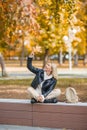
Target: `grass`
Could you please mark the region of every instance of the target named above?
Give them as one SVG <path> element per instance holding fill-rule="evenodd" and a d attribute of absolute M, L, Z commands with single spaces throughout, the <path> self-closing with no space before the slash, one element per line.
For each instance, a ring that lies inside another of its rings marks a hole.
<path fill-rule="evenodd" d="M 85 78 L 80 78 L 82 79 L 78 78 L 60 78 L 62 79 L 58 79 L 57 85 L 61 85 L 60 86 L 64 85 L 65 87 L 69 85 L 78 85 L 76 84 L 81 85 L 87 85 L 87 79 Z M 26 86 L 31 84 L 32 80 L 33 79 L 15 79 L 17 80 L 13 79 L 8 79 L 10 80 L 0 80 L 0 85 L 25 85 Z"/>
<path fill-rule="evenodd" d="M 0 80 L 0 85 L 26 85 L 24 86 L 30 85 L 30 84 L 32 80 L 33 79 L 15 79 L 17 80 L 13 79 L 9 79 L 11 80 Z"/>
<path fill-rule="evenodd" d="M 65 78 L 63 79 L 59 79 L 57 85 L 63 86 L 62 85 L 66 87 L 68 86 L 81 85 L 87 85 L 87 79 L 85 78 L 80 78 L 82 79 L 78 78 L 67 78 L 69 79 Z"/>

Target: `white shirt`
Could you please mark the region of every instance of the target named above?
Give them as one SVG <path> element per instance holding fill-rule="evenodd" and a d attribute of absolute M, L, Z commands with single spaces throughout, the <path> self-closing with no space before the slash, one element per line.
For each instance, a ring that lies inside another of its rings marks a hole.
<path fill-rule="evenodd" d="M 47 75 L 47 74 L 44 70 L 44 80 L 46 80 L 52 78 L 52 73 L 51 75 Z"/>
<path fill-rule="evenodd" d="M 38 95 L 42 95 L 41 89 L 43 84 L 45 80 L 52 78 L 52 75 L 47 75 L 47 74 L 44 70 L 44 81 L 41 82 L 36 89 L 36 91 L 40 94 Z"/>

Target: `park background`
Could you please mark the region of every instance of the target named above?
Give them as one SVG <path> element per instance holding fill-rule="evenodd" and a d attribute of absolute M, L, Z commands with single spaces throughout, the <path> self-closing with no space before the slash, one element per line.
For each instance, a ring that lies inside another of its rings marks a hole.
<path fill-rule="evenodd" d="M 28 98 L 29 100 L 29 96 L 27 92 L 27 88 L 29 87 L 31 82 L 34 75 L 30 72 L 28 70 L 26 66 L 27 57 L 33 49 L 35 51 L 35 55 L 33 65 L 37 67 L 43 68 L 47 61 L 51 61 L 52 63 L 56 63 L 58 70 L 58 76 L 59 74 L 58 82 L 56 87 L 59 87 L 64 94 L 65 89 L 70 86 L 74 87 L 76 90 L 80 99 L 80 101 L 87 102 L 87 1 L 85 0 L 0 0 L 0 62 L 1 66 L 0 71 L 0 98 L 17 98 L 21 99 Z M 65 101 L 65 95 L 63 94 L 60 98 L 61 101 Z"/>

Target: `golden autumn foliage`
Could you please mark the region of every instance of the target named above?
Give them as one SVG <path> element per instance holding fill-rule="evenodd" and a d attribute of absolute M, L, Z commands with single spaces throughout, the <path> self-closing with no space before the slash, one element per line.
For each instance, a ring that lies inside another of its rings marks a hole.
<path fill-rule="evenodd" d="M 73 39 L 72 45 L 73 51 L 72 53 L 78 52 L 78 54 L 83 55 L 87 53 L 87 1 L 77 0 L 37 0 L 28 2 L 21 0 L 16 0 L 18 1 L 12 0 L 1 0 L 0 3 L 0 51 L 2 51 L 5 56 L 10 56 L 21 55 L 22 51 L 24 51 L 23 46 L 27 52 L 26 54 L 31 51 L 33 47 L 39 45 L 42 49 L 42 53 L 43 55 L 48 48 L 50 55 L 54 54 L 58 54 L 62 48 L 62 52 L 64 53 L 68 52 L 66 44 L 64 43 L 63 38 L 64 36 L 68 36 L 68 33 L 69 27 L 76 29 L 77 31 L 75 35 L 77 39 Z M 29 41 L 25 46 L 25 41 Z M 80 31 L 77 30 L 78 27 Z"/>

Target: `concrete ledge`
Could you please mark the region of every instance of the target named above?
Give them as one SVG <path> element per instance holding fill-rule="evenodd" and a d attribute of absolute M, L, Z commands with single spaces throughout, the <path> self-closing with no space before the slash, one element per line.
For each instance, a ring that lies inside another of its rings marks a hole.
<path fill-rule="evenodd" d="M 1 103 L 18 103 L 29 104 L 30 102 L 30 100 L 26 99 L 2 99 L 1 97 L 0 102 Z M 87 106 L 87 102 L 83 102 L 73 103 L 59 102 L 55 104 L 53 104 L 51 103 L 50 105 L 57 105 L 70 106 Z M 43 104 L 45 105 L 49 105 L 50 104 Z M 39 102 L 38 104 L 40 104 Z"/>
<path fill-rule="evenodd" d="M 57 104 L 46 104 L 42 103 L 34 104 L 30 104 L 30 100 L 14 99 L 0 99 L 0 124 L 20 125 L 31 126 L 43 127 L 56 128 L 67 128 L 75 130 L 86 130 L 87 128 L 87 103 L 81 103 L 81 102 L 73 104 L 69 103 L 58 102 Z"/>

